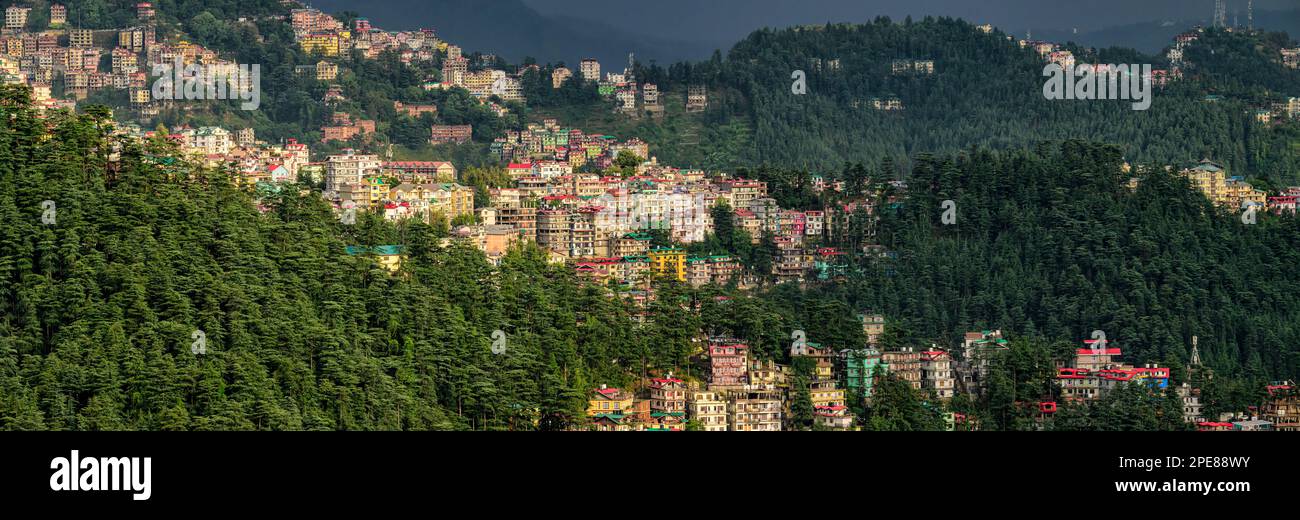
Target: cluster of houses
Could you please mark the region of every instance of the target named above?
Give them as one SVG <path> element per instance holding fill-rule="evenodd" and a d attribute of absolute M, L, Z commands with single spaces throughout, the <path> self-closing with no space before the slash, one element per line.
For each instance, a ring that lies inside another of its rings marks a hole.
<path fill-rule="evenodd" d="M 602 170 L 610 167 L 621 152 L 626 151 L 643 159 L 649 157 L 648 145 L 639 139 L 632 139 L 621 143 L 615 136 L 587 134 L 580 129 L 563 127 L 554 119 L 545 119 L 541 124 L 531 123 L 522 131 L 507 131 L 505 137 L 497 138 L 491 145 L 491 152 L 505 162 L 512 163 L 553 165 L 553 163 L 565 163 L 571 170 L 589 165 Z M 512 170 L 520 166 L 511 164 Z"/>
<path fill-rule="evenodd" d="M 616 111 L 633 118 L 647 116 L 653 119 L 660 119 L 666 114 L 661 92 L 656 84 L 647 82 L 639 86 L 633 69 L 634 57 L 630 55 L 628 66 L 620 73 L 606 71 L 603 77 L 601 64 L 591 57 L 581 60 L 577 76 L 577 81 L 596 84 L 598 93 L 605 98 L 616 100 Z M 687 112 L 699 112 L 707 109 L 708 99 L 707 89 L 701 85 L 690 85 L 688 89 L 685 106 Z M 557 90 L 575 77 L 574 70 L 561 66 L 553 69 L 551 75 L 552 87 Z"/>
<path fill-rule="evenodd" d="M 690 422 L 703 431 L 778 431 L 791 428 L 793 398 L 805 392 L 811 402 L 814 428 L 829 430 L 851 430 L 860 428 L 850 406 L 850 400 L 860 400 L 860 404 L 871 404 L 877 378 L 891 373 L 927 397 L 926 407 L 950 400 L 962 377 L 973 378 L 964 371 L 977 370 L 972 352 L 1005 344 L 997 330 L 967 333 L 967 363 L 956 363 L 947 351 L 935 347 L 922 351 L 906 348 L 883 352 L 874 346 L 883 330 L 885 319 L 879 315 L 861 315 L 862 326 L 868 339 L 866 347 L 837 350 L 814 342 L 798 341 L 791 346 L 791 358 L 807 358 L 811 373 L 797 380 L 791 366 L 756 358 L 747 344 L 734 338 L 708 337 L 697 358 L 702 368 L 699 380 L 687 380 L 671 376 L 651 378 L 632 390 L 601 386 L 590 394 L 588 412 L 591 428 L 602 431 L 684 430 Z M 972 426 L 962 414 L 936 410 L 949 430 Z"/>
<path fill-rule="evenodd" d="M 1257 212 L 1270 211 L 1277 214 L 1287 213 L 1295 214 L 1297 201 L 1300 197 L 1300 186 L 1283 188 L 1276 196 L 1269 196 L 1267 192 L 1254 187 L 1239 176 L 1228 176 L 1224 167 L 1207 159 L 1192 167 L 1183 169 L 1180 173 L 1184 176 L 1215 205 L 1233 211 L 1248 211 L 1252 209 Z"/>
<path fill-rule="evenodd" d="M 234 174 L 236 182 L 242 185 L 252 186 L 261 183 L 294 183 L 304 174 L 309 178 L 318 178 L 320 174 L 314 172 L 316 164 L 310 162 L 310 151 L 309 146 L 292 138 L 279 143 L 270 143 L 256 139 L 253 128 L 245 128 L 232 132 L 221 127 L 212 126 L 194 127 L 183 125 L 171 129 L 164 135 L 152 130 L 145 130 L 137 124 L 120 122 L 115 125 L 117 134 L 141 139 L 163 138 L 175 143 L 182 154 L 188 159 L 208 167 L 227 168 Z"/>
<path fill-rule="evenodd" d="M 1056 63 L 1066 70 L 1090 70 L 1093 75 L 1114 74 L 1110 64 L 1080 64 L 1072 51 L 1065 49 L 1058 43 L 1029 39 L 1022 39 L 1018 41 L 1019 47 L 1031 49 L 1049 63 Z M 1170 57 L 1174 65 L 1171 69 L 1152 69 L 1149 78 L 1143 78 L 1153 86 L 1162 88 L 1168 85 L 1170 81 L 1183 78 L 1183 74 L 1178 61 Z"/>
<path fill-rule="evenodd" d="M 456 183 L 457 171 L 452 163 L 441 161 L 384 161 L 378 155 L 361 153 L 348 149 L 339 154 L 329 155 L 324 164 L 324 196 L 340 211 L 352 210 L 378 212 L 387 220 L 399 220 L 414 218 L 429 222 L 437 215 L 447 222 L 474 213 L 474 189 Z"/>
<path fill-rule="evenodd" d="M 1270 104 L 1256 108 L 1253 112 L 1253 117 L 1256 122 L 1263 124 L 1268 124 L 1277 120 L 1300 118 L 1300 98 L 1292 97 L 1282 97 L 1281 99 Z M 1205 29 L 1200 26 L 1176 36 L 1172 45 L 1167 53 L 1167 57 L 1174 66 L 1174 70 L 1178 71 L 1186 62 L 1184 57 L 1186 48 L 1200 38 Z M 1282 66 L 1293 69 L 1300 68 L 1300 48 L 1289 49 L 1284 47 L 1280 52 Z M 1217 101 L 1222 98 L 1217 95 L 1207 95 L 1206 100 L 1212 102 Z"/>
<path fill-rule="evenodd" d="M 117 29 L 94 30 L 75 27 L 67 7 L 56 3 L 49 5 L 48 27 L 35 28 L 28 22 L 32 8 L 15 5 L 6 8 L 5 25 L 0 37 L 0 81 L 10 84 L 24 84 L 32 88 L 34 104 L 46 109 L 75 108 L 76 101 L 98 91 L 109 89 L 126 90 L 132 106 L 145 116 L 156 115 L 164 100 L 153 100 L 147 72 L 160 65 L 170 66 L 178 60 L 186 64 L 201 64 L 213 70 L 233 71 L 237 64 L 219 58 L 215 52 L 184 40 L 159 41 L 155 20 L 156 10 L 149 1 L 135 4 L 136 25 Z M 62 79 L 63 92 L 50 92 L 57 79 Z M 105 62 L 109 65 L 106 70 L 100 65 Z"/>
<path fill-rule="evenodd" d="M 696 357 L 702 368 L 700 378 L 655 377 L 638 384 L 634 390 L 602 386 L 591 393 L 588 409 L 589 428 L 604 431 L 675 431 L 687 429 L 689 423 L 703 431 L 775 431 L 792 428 L 792 399 L 805 391 L 813 407 L 813 426 L 819 429 L 848 430 L 860 428 L 848 405 L 855 399 L 869 406 L 880 377 L 889 373 L 921 393 L 928 408 L 947 401 L 962 392 L 978 399 L 987 389 L 989 368 L 996 355 L 1010 348 L 999 329 L 967 332 L 956 356 L 936 346 L 922 352 L 909 347 L 883 351 L 876 346 L 885 322 L 884 316 L 863 314 L 860 318 L 868 340 L 866 347 L 835 350 L 813 342 L 797 341 L 791 348 L 791 358 L 809 358 L 812 374 L 800 381 L 807 386 L 796 390 L 791 366 L 757 359 L 743 341 L 711 336 Z M 1097 400 L 1122 385 L 1137 384 L 1163 394 L 1170 389 L 1170 369 L 1151 364 L 1139 367 L 1120 362 L 1121 350 L 1112 342 L 1086 339 L 1071 360 L 1058 361 L 1055 383 L 1060 389 L 1059 400 L 1076 403 Z M 1186 382 L 1174 389 L 1183 404 L 1183 420 L 1201 431 L 1300 431 L 1300 390 L 1290 381 L 1267 385 L 1267 400 L 1240 413 L 1224 413 L 1214 421 L 1204 417 L 1199 390 Z M 1041 425 L 1059 411 L 1057 399 L 1046 397 L 1038 402 L 1022 402 Z M 948 431 L 978 429 L 978 422 L 960 413 L 939 412 Z M 1188 371 L 1192 376 L 1213 378 L 1212 371 L 1202 365 L 1195 337 Z"/>
<path fill-rule="evenodd" d="M 376 27 L 366 18 L 354 18 L 350 27 L 332 16 L 310 6 L 291 10 L 289 20 L 300 48 L 305 52 L 321 58 L 316 64 L 300 66 L 295 71 L 301 75 L 314 76 L 317 81 L 334 81 L 340 72 L 337 61 L 349 59 L 357 52 L 364 58 L 373 59 L 386 52 L 393 52 L 403 64 L 433 64 L 442 55 L 441 79 L 430 78 L 421 86 L 426 90 L 463 88 L 500 117 L 508 112 L 508 108 L 488 99 L 494 95 L 505 101 L 523 101 L 520 79 L 523 71 L 513 74 L 487 67 L 472 67 L 461 48 L 438 38 L 432 29 L 423 28 L 409 31 L 385 31 Z M 367 128 L 361 125 L 336 122 L 322 130 L 327 133 L 325 140 L 346 140 L 355 135 L 365 135 Z M 434 128 L 431 137 L 432 143 L 468 141 L 470 134 L 467 127 Z M 430 105 L 402 105 L 398 102 L 394 106 L 398 112 L 417 117 L 424 113 L 437 113 L 437 107 Z M 330 85 L 323 100 L 326 104 L 333 105 L 345 100 L 341 85 Z M 483 66 L 495 63 L 494 57 L 485 56 Z"/>
<path fill-rule="evenodd" d="M 301 49 L 308 54 L 315 54 L 325 57 L 346 57 L 358 51 L 365 57 L 372 59 L 387 51 L 395 52 L 402 63 L 433 62 L 437 51 L 445 51 L 448 45 L 436 37 L 431 29 L 422 29 L 407 31 L 384 31 L 374 28 L 367 18 L 355 18 L 349 28 L 332 16 L 310 7 L 304 7 L 291 10 L 289 21 L 294 31 L 295 37 Z"/>
<path fill-rule="evenodd" d="M 874 388 L 884 374 L 894 375 L 924 396 L 926 408 L 951 400 L 956 393 L 969 393 L 974 399 L 987 390 L 988 367 L 997 353 L 1008 350 L 1008 344 L 999 330 L 968 331 L 955 359 L 948 351 L 935 347 L 921 352 L 908 347 L 883 352 L 875 346 L 884 324 L 883 315 L 860 315 L 868 340 L 866 347 L 835 350 L 813 342 L 797 341 L 791 348 L 791 358 L 809 358 L 812 372 L 806 378 L 796 379 L 791 366 L 757 359 L 743 341 L 711 336 L 696 357 L 702 368 L 699 378 L 652 377 L 629 389 L 601 386 L 591 392 L 587 408 L 588 428 L 603 431 L 680 431 L 692 426 L 702 431 L 778 431 L 791 428 L 795 396 L 806 393 L 813 407 L 813 427 L 828 430 L 851 430 L 860 428 L 849 406 L 851 399 L 870 406 Z M 1073 402 L 1095 401 L 1122 385 L 1138 384 L 1162 394 L 1170 389 L 1170 369 L 1153 365 L 1138 367 L 1119 362 L 1120 348 L 1103 340 L 1087 340 L 1070 361 L 1058 362 L 1056 381 L 1062 401 Z M 1187 382 L 1175 389 L 1183 404 L 1183 420 L 1201 431 L 1300 431 L 1300 392 L 1293 382 L 1278 382 L 1267 386 L 1268 397 L 1261 406 L 1252 406 L 1242 414 L 1224 414 L 1215 421 L 1203 417 L 1199 390 Z M 937 410 L 949 431 L 978 429 L 978 422 L 961 414 Z M 1040 425 L 1059 411 L 1057 401 L 1046 397 L 1041 401 L 1020 403 L 1031 408 Z M 1194 338 L 1189 371 L 1212 377 L 1209 369 L 1202 366 Z"/>

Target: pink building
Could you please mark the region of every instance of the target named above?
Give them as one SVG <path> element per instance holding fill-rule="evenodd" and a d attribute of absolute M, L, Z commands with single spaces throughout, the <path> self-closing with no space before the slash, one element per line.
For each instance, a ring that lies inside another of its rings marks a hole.
<path fill-rule="evenodd" d="M 748 346 L 736 340 L 711 340 L 709 347 L 711 370 L 710 388 L 725 387 L 739 387 L 747 382 L 747 358 Z"/>

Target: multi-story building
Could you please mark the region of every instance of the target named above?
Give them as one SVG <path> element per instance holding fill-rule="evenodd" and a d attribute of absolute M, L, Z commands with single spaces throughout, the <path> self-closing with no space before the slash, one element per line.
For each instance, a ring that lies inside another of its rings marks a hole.
<path fill-rule="evenodd" d="M 862 349 L 846 349 L 841 351 L 839 356 L 841 377 L 846 390 L 852 394 L 859 394 L 870 400 L 874 386 L 874 379 L 877 369 L 882 363 L 882 357 L 880 352 L 873 348 L 864 348 Z"/>
<path fill-rule="evenodd" d="M 687 112 L 703 112 L 707 107 L 708 100 L 707 95 L 707 87 L 700 85 L 689 85 L 686 101 L 686 108 Z"/>
<path fill-rule="evenodd" d="M 1203 414 L 1203 406 L 1200 402 L 1200 390 L 1196 388 L 1192 387 L 1190 383 L 1185 382 L 1177 389 L 1177 393 L 1182 403 L 1184 421 L 1188 423 L 1200 423 L 1205 421 Z"/>
<path fill-rule="evenodd" d="M 304 53 L 311 54 L 318 54 L 329 57 L 334 57 L 339 55 L 340 43 L 340 35 L 330 32 L 317 32 L 306 35 L 299 39 L 300 46 Z"/>
<path fill-rule="evenodd" d="M 820 406 L 814 408 L 814 425 L 819 428 L 831 430 L 849 430 L 853 428 L 854 416 L 848 411 L 848 407 L 842 406 Z"/>
<path fill-rule="evenodd" d="M 1239 177 L 1227 177 L 1223 167 L 1208 160 L 1203 160 L 1197 166 L 1183 170 L 1182 174 L 1188 178 L 1194 186 L 1216 205 L 1235 211 L 1241 210 L 1247 205 L 1255 204 L 1261 207 L 1267 202 L 1267 193 L 1261 190 L 1256 189 Z"/>
<path fill-rule="evenodd" d="M 471 141 L 473 130 L 472 125 L 432 125 L 431 130 L 430 144 L 450 143 L 465 143 Z"/>
<path fill-rule="evenodd" d="M 441 161 L 391 161 L 383 163 L 383 171 L 385 175 L 395 176 L 405 182 L 420 184 L 435 182 L 442 183 L 448 183 L 457 181 L 457 170 L 451 162 Z"/>
<path fill-rule="evenodd" d="M 881 354 L 881 365 L 885 367 L 886 372 L 895 376 L 908 383 L 916 390 L 920 390 L 922 386 L 921 379 L 921 354 L 910 347 L 906 347 L 901 350 L 886 351 Z"/>
<path fill-rule="evenodd" d="M 89 29 L 72 29 L 68 31 L 69 39 L 69 43 L 72 48 L 88 48 L 93 47 L 93 31 Z"/>
<path fill-rule="evenodd" d="M 339 69 L 338 65 L 332 62 L 324 60 L 319 60 L 314 67 L 314 71 L 315 79 L 319 81 L 332 81 L 336 79 L 338 74 Z"/>
<path fill-rule="evenodd" d="M 410 117 L 418 119 L 425 114 L 437 115 L 438 110 L 437 106 L 433 104 L 409 104 L 394 100 L 393 104 L 394 110 L 400 114 L 404 114 Z"/>
<path fill-rule="evenodd" d="M 862 323 L 863 332 L 867 339 L 868 345 L 876 345 L 880 337 L 884 332 L 886 319 L 883 315 L 875 314 L 864 314 L 859 316 Z"/>
<path fill-rule="evenodd" d="M 650 249 L 647 253 L 654 271 L 657 275 L 674 277 L 680 281 L 686 282 L 686 265 L 687 255 L 684 249 L 668 247 L 658 247 Z"/>
<path fill-rule="evenodd" d="M 987 381 L 990 367 L 993 360 L 999 352 L 1006 351 L 1009 347 L 1000 330 L 985 330 L 965 333 L 962 355 L 961 359 L 953 364 L 959 376 L 960 387 L 961 391 L 972 395 L 977 398 L 983 394 L 987 387 Z"/>
<path fill-rule="evenodd" d="M 182 132 L 187 147 L 207 155 L 223 155 L 228 153 L 232 146 L 231 132 L 219 127 L 201 127 L 197 129 L 190 129 Z"/>
<path fill-rule="evenodd" d="M 708 350 L 710 362 L 710 390 L 723 390 L 743 387 L 748 382 L 747 371 L 747 363 L 748 345 L 735 340 L 721 339 L 711 339 L 708 346 Z"/>
<path fill-rule="evenodd" d="M 531 241 L 537 241 L 537 208 L 531 200 L 520 199 L 518 190 L 513 190 L 514 196 L 505 198 L 493 197 L 493 207 L 495 211 L 494 219 L 496 224 L 512 226 L 521 237 Z"/>
<path fill-rule="evenodd" d="M 118 32 L 118 46 L 130 50 L 131 52 L 138 53 L 146 49 L 154 46 L 156 38 L 156 34 L 153 26 L 142 26 L 124 29 Z M 160 59 L 154 63 L 159 63 L 168 62 L 165 59 Z"/>
<path fill-rule="evenodd" d="M 565 67 L 558 67 L 552 71 L 552 84 L 554 89 L 559 89 L 573 75 L 571 70 Z"/>
<path fill-rule="evenodd" d="M 30 7 L 11 6 L 6 9 L 5 16 L 5 29 L 12 30 L 23 30 L 27 23 L 27 19 L 31 9 Z"/>
<path fill-rule="evenodd" d="M 787 366 L 779 364 L 770 359 L 765 361 L 754 359 L 749 361 L 749 367 L 747 375 L 749 384 L 754 387 L 771 388 L 786 388 L 788 379 L 787 374 Z"/>
<path fill-rule="evenodd" d="M 65 5 L 55 3 L 51 5 L 49 10 L 50 22 L 50 27 L 57 27 L 66 24 L 67 20 L 67 9 Z"/>
<path fill-rule="evenodd" d="M 132 52 L 128 49 L 121 47 L 117 47 L 112 50 L 111 55 L 111 69 L 114 74 L 130 74 L 139 70 L 137 54 Z"/>
<path fill-rule="evenodd" d="M 397 203 L 411 203 L 409 216 L 417 216 L 430 223 L 434 215 L 440 215 L 444 221 L 449 222 L 459 217 L 473 214 L 474 210 L 473 189 L 453 183 L 436 183 L 422 184 L 402 183 L 392 188 L 387 195 L 387 200 Z M 403 217 L 403 211 L 399 210 L 391 216 L 396 217 Z M 401 206 L 385 208 L 396 209 Z"/>
<path fill-rule="evenodd" d="M 686 412 L 687 394 L 687 385 L 683 380 L 674 378 L 670 372 L 666 377 L 652 379 L 650 383 L 650 407 L 653 412 L 669 414 L 674 414 L 679 417 L 684 417 Z"/>
<path fill-rule="evenodd" d="M 782 431 L 782 401 L 780 391 L 773 389 L 742 389 L 732 393 L 728 405 L 730 429 L 734 431 Z"/>
<path fill-rule="evenodd" d="M 537 225 L 536 238 L 538 245 L 552 251 L 568 253 L 572 245 L 571 221 L 572 213 L 562 209 L 543 209 L 536 212 L 536 220 Z"/>
<path fill-rule="evenodd" d="M 844 389 L 838 388 L 834 380 L 824 379 L 819 379 L 810 382 L 808 389 L 811 401 L 814 407 L 837 407 L 844 406 L 846 401 L 845 393 Z"/>
<path fill-rule="evenodd" d="M 1090 400 L 1098 398 L 1122 384 L 1131 383 L 1144 384 L 1154 389 L 1163 391 L 1168 385 L 1170 374 L 1169 368 L 1159 367 L 1153 364 L 1140 367 L 1116 363 L 1115 358 L 1121 355 L 1121 350 L 1110 343 L 1099 345 L 1098 340 L 1084 340 L 1085 348 L 1076 349 L 1076 355 L 1071 367 L 1063 367 L 1058 370 L 1057 381 L 1061 389 L 1063 397 L 1068 400 Z"/>
<path fill-rule="evenodd" d="M 633 395 L 618 388 L 610 388 L 603 384 L 599 388 L 592 391 L 587 410 L 587 416 L 592 417 L 603 415 L 625 415 L 633 409 Z"/>
<path fill-rule="evenodd" d="M 597 60 L 589 58 L 582 60 L 580 67 L 580 73 L 583 81 L 588 82 L 597 82 L 600 80 L 601 66 Z"/>
<path fill-rule="evenodd" d="M 920 361 L 922 388 L 938 399 L 952 399 L 954 392 L 954 382 L 951 357 L 947 352 L 939 350 L 921 351 Z"/>
<path fill-rule="evenodd" d="M 1261 409 L 1263 419 L 1272 423 L 1275 431 L 1300 431 L 1300 393 L 1293 382 L 1283 382 L 1267 386 L 1269 397 Z"/>
<path fill-rule="evenodd" d="M 718 392 L 698 390 L 688 392 L 688 405 L 689 419 L 700 425 L 704 431 L 726 431 L 728 427 L 727 401 L 722 400 Z"/>
<path fill-rule="evenodd" d="M 382 163 L 377 155 L 357 154 L 351 150 L 347 150 L 344 154 L 328 156 L 326 163 L 326 191 L 338 191 L 343 184 L 360 184 L 365 177 L 373 175 L 381 170 Z"/>
<path fill-rule="evenodd" d="M 1285 67 L 1295 69 L 1300 69 L 1300 47 L 1296 48 L 1282 49 L 1281 52 L 1282 61 Z"/>

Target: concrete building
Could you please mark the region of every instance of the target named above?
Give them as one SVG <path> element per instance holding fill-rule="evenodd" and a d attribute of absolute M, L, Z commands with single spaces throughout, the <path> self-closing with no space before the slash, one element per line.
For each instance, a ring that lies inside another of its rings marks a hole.
<path fill-rule="evenodd" d="M 860 394 L 866 399 L 870 399 L 873 391 L 875 376 L 878 368 L 883 371 L 881 353 L 873 348 L 864 348 L 860 349 L 846 349 L 841 351 L 839 357 L 839 371 L 843 384 L 850 395 Z"/>
<path fill-rule="evenodd" d="M 882 352 L 881 363 L 885 368 L 887 372 L 910 384 L 916 390 L 920 390 L 922 386 L 921 379 L 921 354 L 909 347 L 899 350 Z"/>
<path fill-rule="evenodd" d="M 704 431 L 727 431 L 729 424 L 729 416 L 727 410 L 728 403 L 721 398 L 718 392 L 694 389 L 688 393 L 688 415 L 690 420 L 698 423 Z"/>
<path fill-rule="evenodd" d="M 965 333 L 961 359 L 953 363 L 958 376 L 959 390 L 977 398 L 985 393 L 987 387 L 989 370 L 992 362 L 999 353 L 1007 351 L 1009 346 L 1008 340 L 1004 339 L 1001 330 L 985 330 Z"/>
<path fill-rule="evenodd" d="M 920 361 L 922 388 L 936 398 L 944 400 L 953 398 L 954 393 L 954 381 L 951 356 L 946 352 L 939 350 L 921 351 Z"/>
<path fill-rule="evenodd" d="M 24 29 L 26 25 L 28 16 L 31 10 L 30 7 L 11 6 L 6 8 L 5 17 L 5 29 L 13 31 L 19 31 Z"/>
<path fill-rule="evenodd" d="M 749 346 L 738 341 L 725 339 L 711 339 L 708 348 L 710 363 L 710 390 L 722 390 L 742 387 L 748 382 L 747 371 L 747 357 Z"/>
<path fill-rule="evenodd" d="M 782 400 L 780 392 L 774 389 L 758 389 L 746 388 L 733 392 L 728 403 L 729 424 L 732 431 L 782 431 Z"/>
<path fill-rule="evenodd" d="M 554 89 L 559 89 L 565 82 L 571 78 L 573 74 L 571 70 L 565 67 L 557 67 L 552 73 L 552 85 Z"/>
<path fill-rule="evenodd" d="M 1262 407 L 1261 412 L 1263 419 L 1272 423 L 1274 431 L 1300 431 L 1300 393 L 1294 383 L 1289 381 L 1267 386 L 1269 397 Z"/>
<path fill-rule="evenodd" d="M 589 58 L 582 60 L 580 67 L 580 73 L 583 81 L 588 82 L 597 82 L 600 80 L 601 66 L 597 60 Z"/>
<path fill-rule="evenodd" d="M 360 184 L 365 177 L 379 173 L 382 166 L 382 162 L 377 155 L 357 154 L 351 150 L 347 150 L 344 154 L 328 156 L 326 163 L 326 191 L 338 191 L 345 184 Z"/>

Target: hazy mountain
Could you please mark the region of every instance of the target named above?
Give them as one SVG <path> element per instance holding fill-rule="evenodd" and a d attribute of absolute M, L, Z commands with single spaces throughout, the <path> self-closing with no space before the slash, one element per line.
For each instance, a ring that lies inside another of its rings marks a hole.
<path fill-rule="evenodd" d="M 341 0 L 315 0 L 312 5 L 327 12 L 355 11 L 385 29 L 433 28 L 440 36 L 470 51 L 493 53 L 516 62 L 529 55 L 543 62 L 564 62 L 572 64 L 585 57 L 595 57 L 605 63 L 623 63 L 631 51 L 645 61 L 653 59 L 662 63 L 707 57 L 714 49 L 729 47 L 730 42 L 711 42 L 704 38 L 696 40 L 676 39 L 645 35 L 596 21 L 563 15 L 544 16 L 521 0 L 391 0 L 373 1 Z"/>

